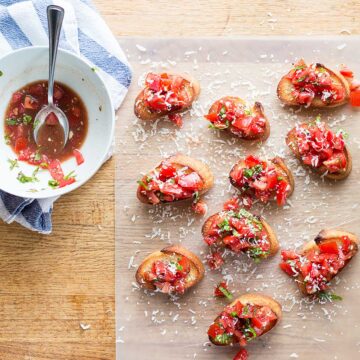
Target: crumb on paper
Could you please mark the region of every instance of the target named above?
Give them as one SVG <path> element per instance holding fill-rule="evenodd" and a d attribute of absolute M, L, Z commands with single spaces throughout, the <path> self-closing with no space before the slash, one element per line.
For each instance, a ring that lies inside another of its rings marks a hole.
<path fill-rule="evenodd" d="M 91 325 L 86 323 L 80 322 L 80 324 L 79 324 L 81 329 L 85 331 L 90 329 L 91 327 Z"/>

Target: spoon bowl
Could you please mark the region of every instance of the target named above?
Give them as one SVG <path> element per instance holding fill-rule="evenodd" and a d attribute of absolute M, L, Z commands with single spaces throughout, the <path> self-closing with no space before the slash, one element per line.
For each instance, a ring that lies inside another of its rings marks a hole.
<path fill-rule="evenodd" d="M 63 111 L 54 105 L 53 99 L 54 83 L 55 67 L 61 29 L 64 16 L 64 9 L 55 5 L 51 5 L 47 7 L 47 11 L 49 43 L 49 70 L 48 93 L 48 104 L 39 111 L 35 117 L 34 128 L 34 138 L 38 146 L 42 148 L 45 152 L 51 142 L 51 152 L 55 153 L 61 151 L 66 144 L 69 134 L 69 123 L 67 118 Z"/>

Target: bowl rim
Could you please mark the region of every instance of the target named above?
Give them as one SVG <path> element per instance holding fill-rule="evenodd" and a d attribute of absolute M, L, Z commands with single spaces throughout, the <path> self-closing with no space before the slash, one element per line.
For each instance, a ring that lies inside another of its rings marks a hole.
<path fill-rule="evenodd" d="M 106 100 L 108 100 L 111 107 L 111 123 L 110 136 L 103 155 L 98 164 L 94 167 L 93 171 L 89 172 L 81 181 L 77 181 L 71 185 L 56 189 L 53 195 L 49 195 L 46 191 L 42 196 L 40 192 L 36 193 L 30 193 L 25 196 L 14 191 L 4 190 L 0 188 L 0 190 L 15 196 L 31 199 L 46 199 L 67 194 L 79 188 L 92 178 L 106 161 L 109 157 L 110 150 L 114 140 L 115 122 L 115 112 L 114 107 L 110 93 L 104 81 L 98 73 L 99 72 L 93 72 L 102 85 L 105 91 Z M 37 46 L 31 46 L 13 50 L 0 57 L 0 63 L 7 57 L 23 52 L 39 50 L 48 50 L 48 46 L 43 46 L 39 45 Z M 85 66 L 91 69 L 92 64 L 75 53 L 61 48 L 59 48 L 57 53 L 64 53 L 74 58 Z"/>

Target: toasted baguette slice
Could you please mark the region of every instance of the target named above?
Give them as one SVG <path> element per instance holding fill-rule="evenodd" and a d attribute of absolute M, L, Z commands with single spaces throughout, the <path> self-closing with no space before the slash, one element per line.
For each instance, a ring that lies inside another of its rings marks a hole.
<path fill-rule="evenodd" d="M 319 249 L 317 245 L 323 244 L 327 242 L 333 242 L 334 240 L 340 243 L 343 236 L 347 236 L 351 242 L 355 246 L 352 252 L 352 256 L 350 259 L 346 260 L 344 266 L 340 269 L 338 273 L 344 269 L 350 261 L 356 254 L 358 250 L 359 242 L 358 238 L 352 233 L 345 231 L 337 229 L 331 230 L 323 230 L 317 235 L 315 239 L 305 244 L 301 253 L 303 255 L 310 251 Z M 306 290 L 306 286 L 305 285 L 303 276 L 300 273 L 296 278 L 299 289 L 306 295 L 309 295 Z"/>
<path fill-rule="evenodd" d="M 330 69 L 319 63 L 316 63 L 316 68 L 322 68 L 326 70 L 330 75 L 333 83 L 336 86 L 343 88 L 345 95 L 342 100 L 335 101 L 328 104 L 323 102 L 319 96 L 315 96 L 311 103 L 308 107 L 321 108 L 326 107 L 328 108 L 340 106 L 345 104 L 349 101 L 350 93 L 350 89 L 348 81 L 338 72 Z M 281 79 L 278 85 L 277 90 L 277 94 L 280 100 L 285 104 L 291 106 L 298 106 L 300 105 L 292 94 L 294 89 L 294 87 L 290 79 L 288 79 L 286 73 Z"/>
<path fill-rule="evenodd" d="M 167 161 L 176 166 L 181 167 L 187 167 L 191 169 L 197 173 L 203 181 L 204 183 L 203 189 L 199 192 L 199 196 L 205 193 L 212 187 L 214 183 L 214 177 L 212 173 L 207 165 L 201 161 L 179 153 L 166 159 Z M 140 201 L 147 204 L 153 204 L 149 200 L 145 195 L 141 193 L 141 186 L 138 186 L 137 192 L 137 196 Z M 187 198 L 183 200 L 188 200 Z"/>
<path fill-rule="evenodd" d="M 165 248 L 160 251 L 157 251 L 147 256 L 142 262 L 138 268 L 135 276 L 138 284 L 144 288 L 150 290 L 156 290 L 156 286 L 151 282 L 145 280 L 144 274 L 151 270 L 153 263 L 158 260 L 170 260 L 180 255 L 188 259 L 190 263 L 190 271 L 185 280 L 185 290 L 186 290 L 195 285 L 203 279 L 205 270 L 203 265 L 200 259 L 196 255 L 185 248 L 179 245 L 173 245 Z"/>
<path fill-rule="evenodd" d="M 278 176 L 282 177 L 287 181 L 290 186 L 290 189 L 287 196 L 290 197 L 290 196 L 293 192 L 295 187 L 295 184 L 293 176 L 290 170 L 286 165 L 284 161 L 281 157 L 275 157 L 275 158 L 265 161 L 271 162 L 275 167 L 276 171 L 278 174 Z M 244 159 L 240 159 L 232 168 L 230 172 L 229 179 L 231 184 L 238 189 L 241 190 L 237 185 L 233 178 L 232 179 L 231 174 L 235 169 L 242 168 L 246 168 L 245 162 Z"/>
<path fill-rule="evenodd" d="M 244 306 L 248 304 L 254 305 L 265 306 L 270 308 L 277 317 L 278 318 L 268 325 L 271 325 L 259 336 L 262 336 L 268 332 L 272 329 L 278 324 L 282 317 L 282 308 L 280 304 L 272 298 L 268 296 L 262 294 L 254 293 L 247 293 L 249 294 L 242 295 L 233 301 L 229 306 L 234 306 L 239 300 Z M 225 346 L 234 344 L 239 341 L 233 336 L 226 344 L 218 342 L 213 338 L 209 336 L 209 340 L 215 345 L 220 346 Z M 219 315 L 214 321 L 215 323 L 219 319 Z"/>
<path fill-rule="evenodd" d="M 264 112 L 263 105 L 259 102 L 255 102 L 251 109 L 254 114 L 260 117 L 265 119 L 265 129 L 264 133 L 259 136 L 241 136 L 242 139 L 246 140 L 250 140 L 265 141 L 269 137 L 270 133 L 270 124 Z M 241 107 L 246 107 L 246 102 L 242 99 L 238 97 L 227 96 L 222 98 L 218 100 L 213 103 L 209 110 L 209 114 L 217 113 L 218 105 L 220 101 L 224 101 L 229 100 L 237 104 Z M 228 127 L 228 128 L 232 133 L 231 127 Z M 235 135 L 240 136 L 236 134 L 236 132 Z"/>
<path fill-rule="evenodd" d="M 269 253 L 265 256 L 261 256 L 261 258 L 266 258 L 275 255 L 279 248 L 279 243 L 277 237 L 275 233 L 269 224 L 265 221 L 263 217 L 252 215 L 260 221 L 263 227 L 267 234 L 267 238 L 270 244 Z M 204 238 L 209 235 L 211 228 L 214 223 L 218 223 L 223 217 L 221 212 L 214 214 L 207 219 L 203 225 L 202 230 L 202 234 Z M 221 238 L 216 242 L 216 245 L 222 247 L 226 247 Z"/>
<path fill-rule="evenodd" d="M 352 158 L 350 153 L 346 145 L 345 146 L 344 150 L 347 163 L 345 170 L 340 172 L 333 173 L 329 173 L 324 165 L 317 168 L 307 165 L 302 162 L 302 158 L 300 153 L 297 139 L 296 134 L 296 129 L 295 127 L 289 131 L 286 138 L 286 144 L 294 154 L 296 158 L 300 160 L 303 166 L 309 167 L 319 174 L 321 175 L 326 174 L 324 177 L 333 180 L 342 180 L 348 177 L 351 172 L 352 168 Z"/>
<path fill-rule="evenodd" d="M 183 112 L 191 107 L 193 102 L 197 99 L 200 93 L 200 86 L 199 82 L 188 74 L 174 74 L 168 73 L 169 76 L 181 76 L 184 80 L 183 91 L 187 93 L 189 101 L 185 105 L 179 109 L 172 111 L 155 111 L 149 108 L 144 101 L 144 89 L 139 93 L 135 100 L 134 108 L 134 112 L 136 116 L 142 120 L 149 121 L 153 121 L 162 117 L 176 113 Z"/>

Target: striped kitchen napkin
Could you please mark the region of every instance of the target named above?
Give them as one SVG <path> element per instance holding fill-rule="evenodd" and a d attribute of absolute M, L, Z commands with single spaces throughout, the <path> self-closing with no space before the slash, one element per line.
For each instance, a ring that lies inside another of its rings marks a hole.
<path fill-rule="evenodd" d="M 40 0 L 25 1 L 21 0 L 0 0 L 0 54 L 4 55 L 14 49 L 36 45 L 48 45 L 47 30 L 47 20 L 46 9 L 48 5 L 55 4 L 65 8 L 65 15 L 63 23 L 63 28 L 60 38 L 60 48 L 76 53 L 85 59 L 98 69 L 98 72 L 108 87 L 113 102 L 114 110 L 118 109 L 126 94 L 131 81 L 131 71 L 125 55 L 108 27 L 89 0 L 56 1 Z M 54 203 L 58 197 L 43 199 L 27 199 L 14 196 L 0 190 L 0 216 L 7 224 L 15 221 L 32 230 L 47 234 L 51 232 L 52 228 L 51 216 Z"/>

